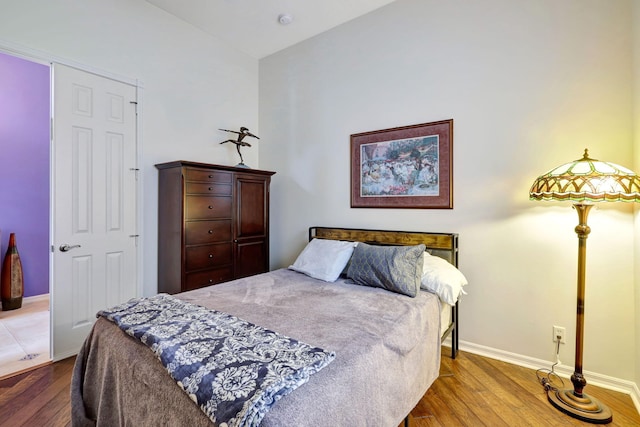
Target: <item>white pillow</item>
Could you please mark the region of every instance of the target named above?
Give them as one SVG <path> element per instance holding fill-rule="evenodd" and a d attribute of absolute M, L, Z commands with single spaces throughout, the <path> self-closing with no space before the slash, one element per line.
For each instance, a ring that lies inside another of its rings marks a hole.
<path fill-rule="evenodd" d="M 425 252 L 423 268 L 423 273 L 420 287 L 438 295 L 443 302 L 453 306 L 461 294 L 466 294 L 462 287 L 468 284 L 464 275 L 454 266 L 445 260 L 437 256 L 433 256 Z"/>
<path fill-rule="evenodd" d="M 303 273 L 311 277 L 328 282 L 332 282 L 336 281 L 350 259 L 357 243 L 353 242 L 319 239 L 314 239 L 310 241 L 299 255 L 293 265 L 289 266 L 289 269 Z"/>

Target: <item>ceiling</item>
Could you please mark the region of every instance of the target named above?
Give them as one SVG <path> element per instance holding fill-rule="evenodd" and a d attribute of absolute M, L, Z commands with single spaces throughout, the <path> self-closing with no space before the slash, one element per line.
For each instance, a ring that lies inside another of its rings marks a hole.
<path fill-rule="evenodd" d="M 148 2 L 218 38 L 223 40 L 232 46 L 258 59 L 274 53 L 390 3 L 395 0 L 145 0 Z M 289 25 L 281 25 L 278 19 L 281 14 L 288 14 L 294 19 Z"/>

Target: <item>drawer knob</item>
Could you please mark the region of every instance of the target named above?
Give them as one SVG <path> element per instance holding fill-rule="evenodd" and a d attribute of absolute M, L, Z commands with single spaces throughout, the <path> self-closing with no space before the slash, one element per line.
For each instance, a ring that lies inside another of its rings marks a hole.
<path fill-rule="evenodd" d="M 213 258 L 213 254 L 209 254 L 209 258 Z"/>
<path fill-rule="evenodd" d="M 213 178 L 213 175 L 208 175 L 208 178 Z"/>
<path fill-rule="evenodd" d="M 213 190 L 213 187 L 209 187 L 208 190 L 211 191 Z"/>
<path fill-rule="evenodd" d="M 209 279 L 209 283 L 213 283 L 213 279 Z"/>
<path fill-rule="evenodd" d="M 208 234 L 213 234 L 213 230 L 208 230 Z"/>
<path fill-rule="evenodd" d="M 213 207 L 214 206 L 210 205 L 209 204 L 208 209 L 212 210 L 210 209 L 213 209 Z"/>

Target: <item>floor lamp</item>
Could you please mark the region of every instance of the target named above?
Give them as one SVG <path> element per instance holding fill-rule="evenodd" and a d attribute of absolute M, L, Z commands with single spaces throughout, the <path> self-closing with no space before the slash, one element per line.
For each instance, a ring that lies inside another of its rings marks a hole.
<path fill-rule="evenodd" d="M 585 290 L 586 240 L 591 230 L 587 223 L 587 218 L 593 202 L 607 201 L 612 202 L 622 201 L 631 202 L 640 202 L 640 178 L 630 170 L 618 165 L 589 158 L 587 148 L 582 158 L 562 165 L 537 178 L 530 190 L 530 200 L 540 200 L 573 201 L 579 218 L 579 224 L 574 228 L 579 240 L 578 253 L 575 367 L 571 380 L 574 388 L 561 390 L 553 389 L 548 390 L 548 399 L 554 407 L 573 417 L 590 423 L 603 424 L 611 422 L 612 416 L 611 410 L 595 398 L 582 392 L 587 384 L 582 372 L 584 325 Z"/>

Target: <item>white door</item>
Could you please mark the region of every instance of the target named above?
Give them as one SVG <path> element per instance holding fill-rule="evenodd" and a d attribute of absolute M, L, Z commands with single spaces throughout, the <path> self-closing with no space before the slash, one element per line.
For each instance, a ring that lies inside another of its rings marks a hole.
<path fill-rule="evenodd" d="M 55 361 L 76 354 L 93 325 L 98 311 L 137 296 L 137 267 L 136 180 L 137 176 L 136 141 L 136 87 L 65 66 L 53 64 L 53 117 L 52 172 L 53 188 L 52 248 L 53 255 L 51 292 L 52 356 Z"/>

